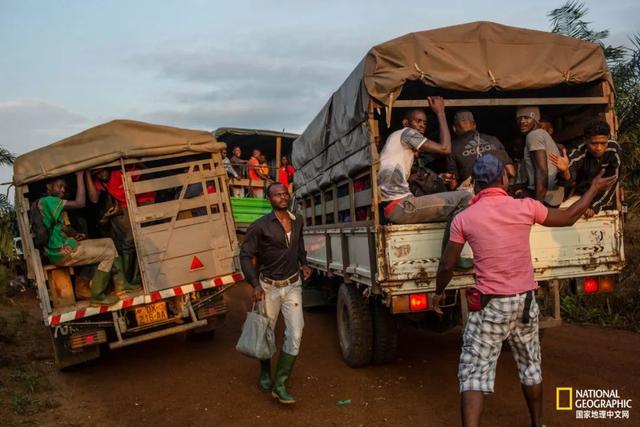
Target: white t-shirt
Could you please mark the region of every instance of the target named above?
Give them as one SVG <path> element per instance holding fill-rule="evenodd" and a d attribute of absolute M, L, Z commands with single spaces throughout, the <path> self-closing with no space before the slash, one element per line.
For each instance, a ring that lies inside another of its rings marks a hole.
<path fill-rule="evenodd" d="M 427 139 L 415 129 L 406 127 L 392 133 L 387 139 L 380 156 L 380 169 L 378 173 L 377 181 L 381 192 L 382 201 L 388 201 L 397 200 L 412 195 L 409 187 L 408 180 L 414 160 L 415 154 L 427 140 Z"/>

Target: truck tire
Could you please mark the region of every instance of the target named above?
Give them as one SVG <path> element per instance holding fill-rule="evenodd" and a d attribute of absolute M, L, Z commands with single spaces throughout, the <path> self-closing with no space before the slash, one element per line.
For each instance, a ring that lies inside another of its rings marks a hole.
<path fill-rule="evenodd" d="M 358 290 L 355 285 L 349 285 L 342 283 L 338 292 L 337 311 L 337 321 L 339 342 L 343 358 L 347 365 L 353 368 L 361 367 L 367 365 L 372 360 L 373 337 L 371 311 L 370 306 L 366 300 Z"/>
<path fill-rule="evenodd" d="M 60 334 L 56 336 L 54 328 L 49 328 L 52 342 L 56 366 L 62 371 L 77 365 L 96 359 L 100 357 L 100 347 L 96 345 L 97 346 L 88 347 L 80 351 L 73 352 L 68 348 L 69 342 L 68 337 Z"/>
<path fill-rule="evenodd" d="M 378 364 L 384 364 L 392 362 L 396 359 L 398 342 L 398 331 L 396 319 L 389 309 L 379 301 L 375 301 L 372 305 L 373 337 L 373 353 L 372 362 Z"/>

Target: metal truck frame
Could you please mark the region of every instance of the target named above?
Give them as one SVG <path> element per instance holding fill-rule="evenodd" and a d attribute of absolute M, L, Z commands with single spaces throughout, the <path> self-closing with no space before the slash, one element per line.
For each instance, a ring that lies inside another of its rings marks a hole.
<path fill-rule="evenodd" d="M 44 323 L 50 330 L 57 366 L 62 369 L 99 357 L 101 345 L 114 349 L 181 332 L 197 333 L 214 331 L 223 321 L 228 310 L 223 294 L 235 283 L 243 279 L 234 261 L 237 243 L 229 198 L 227 177 L 219 151 L 199 153 L 189 151 L 176 154 L 129 159 L 120 158 L 99 167 L 119 167 L 122 172 L 141 276 L 143 289 L 123 296 L 115 305 L 94 307 L 87 301 L 75 301 L 71 277 L 75 268 L 43 265 L 39 250 L 35 248 L 29 225 L 29 208 L 34 198 L 28 184 L 16 186 L 16 211 L 30 278 L 35 280 Z M 170 193 L 174 196 L 168 200 L 146 205 L 136 204 L 136 195 L 150 191 Z M 144 169 L 128 167 L 142 162 L 146 163 Z M 191 191 L 194 185 L 200 185 L 200 191 Z"/>

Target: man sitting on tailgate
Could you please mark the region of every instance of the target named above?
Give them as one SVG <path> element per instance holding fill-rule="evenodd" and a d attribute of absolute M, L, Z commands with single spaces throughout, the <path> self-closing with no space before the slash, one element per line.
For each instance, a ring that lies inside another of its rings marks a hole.
<path fill-rule="evenodd" d="M 111 238 L 95 239 L 86 239 L 86 236 L 77 232 L 70 227 L 66 211 L 70 209 L 79 209 L 84 207 L 86 199 L 83 172 L 76 172 L 76 179 L 77 185 L 76 196 L 74 200 L 65 200 L 66 186 L 66 181 L 62 177 L 50 179 L 46 184 L 47 194 L 38 201 L 38 208 L 42 215 L 42 220 L 49 233 L 46 251 L 50 261 L 57 266 L 77 266 L 98 265 L 90 284 L 90 289 L 79 287 L 80 283 L 76 282 L 75 294 L 77 299 L 91 299 L 91 305 L 110 305 L 117 302 L 118 298 L 105 293 L 112 277 L 112 266 L 119 263 L 115 247 Z M 127 290 L 122 273 L 116 271 L 113 277 L 116 292 Z"/>
<path fill-rule="evenodd" d="M 421 108 L 408 111 L 402 123 L 404 128 L 394 132 L 388 137 L 380 156 L 380 168 L 377 179 L 381 194 L 381 205 L 386 219 L 391 222 L 400 224 L 419 223 L 434 221 L 446 221 L 453 213 L 467 205 L 472 195 L 465 191 L 450 191 L 416 197 L 410 191 L 408 180 L 416 153 L 423 151 L 438 154 L 451 154 L 451 141 L 445 114 L 443 97 L 430 97 L 427 101 L 439 120 L 440 143 L 429 140 L 424 136 L 427 118 L 425 112 Z"/>

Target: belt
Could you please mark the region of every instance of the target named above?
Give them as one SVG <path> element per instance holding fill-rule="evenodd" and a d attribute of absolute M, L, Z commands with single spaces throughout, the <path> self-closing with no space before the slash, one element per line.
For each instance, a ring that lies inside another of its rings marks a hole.
<path fill-rule="evenodd" d="M 495 298 L 507 298 L 521 295 L 526 293 L 523 310 L 522 317 L 522 323 L 527 324 L 530 322 L 530 317 L 529 313 L 533 299 L 533 290 L 529 290 L 521 293 L 508 295 L 488 294 L 481 294 L 480 298 L 481 304 L 481 309 L 484 309 L 491 300 Z"/>
<path fill-rule="evenodd" d="M 267 284 L 271 286 L 278 287 L 285 287 L 291 284 L 296 283 L 299 279 L 299 273 L 296 273 L 290 277 L 286 279 L 280 280 L 271 279 L 267 277 L 260 273 L 259 281 L 260 280 Z"/>

